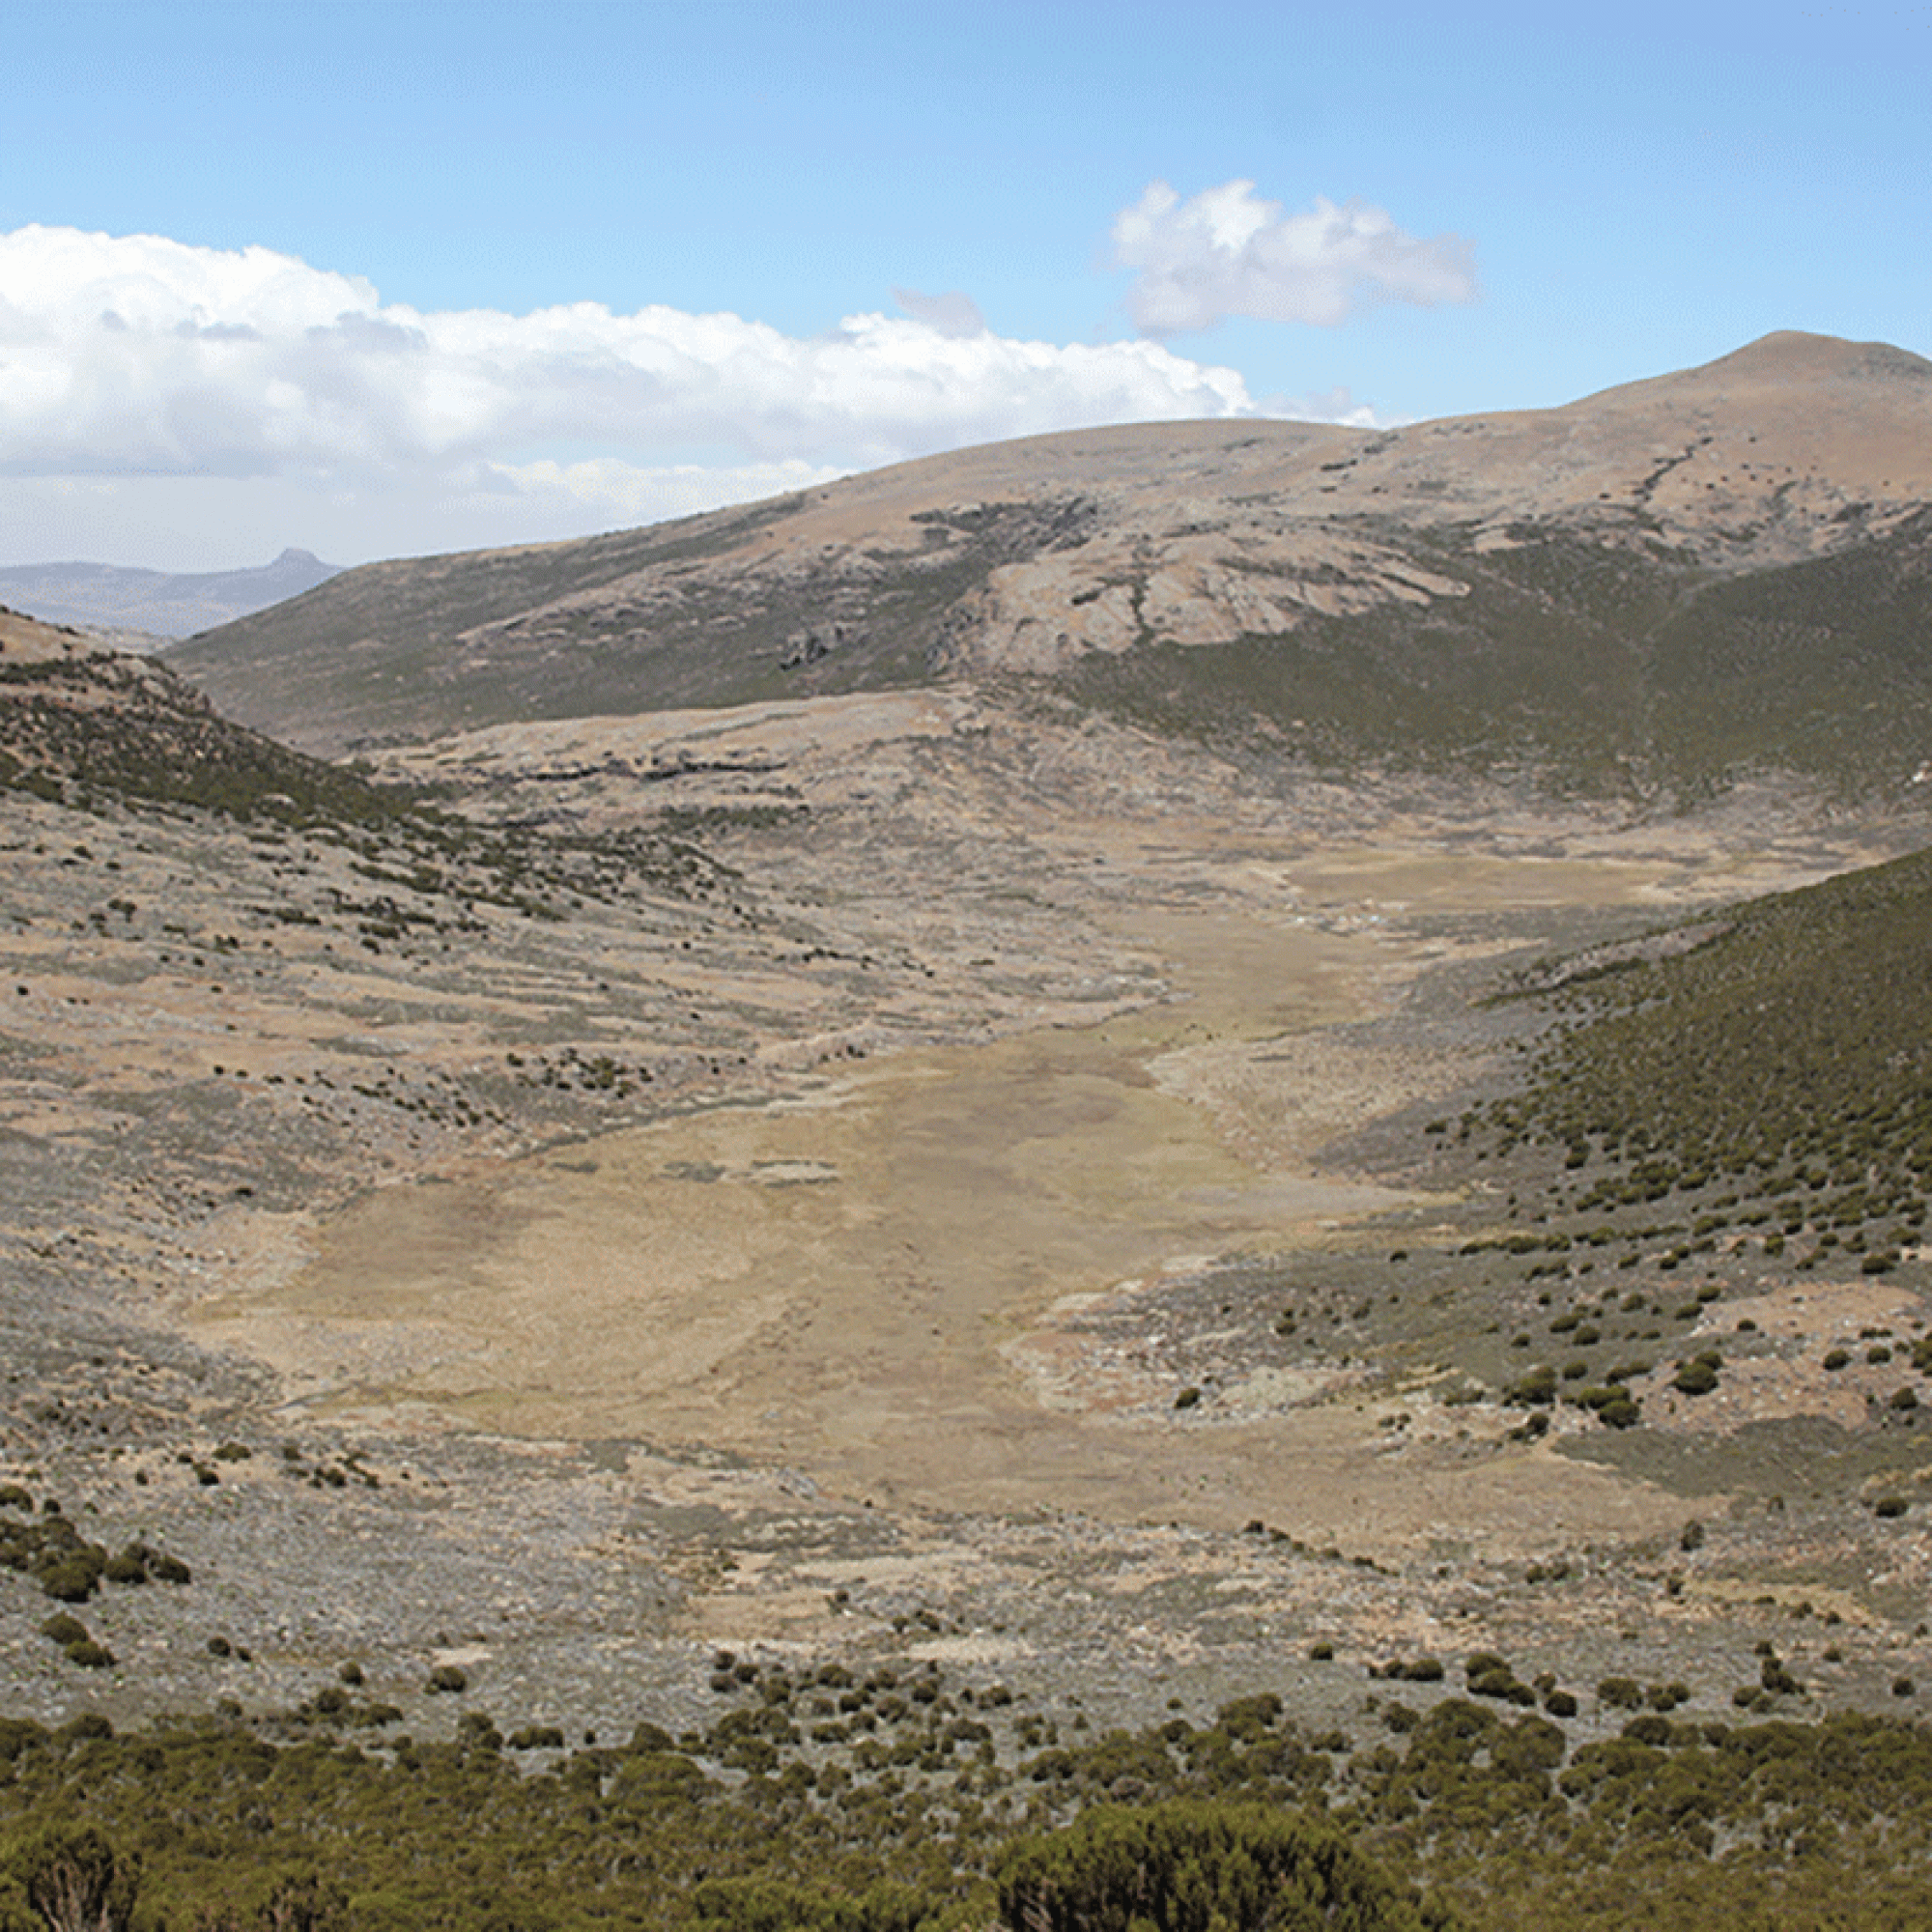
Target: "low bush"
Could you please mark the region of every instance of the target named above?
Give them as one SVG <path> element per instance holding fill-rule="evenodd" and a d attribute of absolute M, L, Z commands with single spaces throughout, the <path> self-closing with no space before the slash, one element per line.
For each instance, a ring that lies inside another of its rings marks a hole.
<path fill-rule="evenodd" d="M 1683 1364 L 1673 1378 L 1669 1385 L 1681 1393 L 1694 1398 L 1711 1392 L 1719 1386 L 1719 1372 L 1709 1361 L 1700 1357 Z"/>
<path fill-rule="evenodd" d="M 1345 1925 L 1358 1932 L 1421 1932 L 1432 1918 L 1327 1822 L 1257 1805 L 1193 1804 L 1178 1802 L 1138 1811 L 1107 1807 L 1087 1812 L 1068 1830 L 1022 1841 L 1002 1855 L 995 1873 L 1003 1920 L 1031 1932 L 1126 1932 L 1135 1927 L 1235 1927 Z"/>

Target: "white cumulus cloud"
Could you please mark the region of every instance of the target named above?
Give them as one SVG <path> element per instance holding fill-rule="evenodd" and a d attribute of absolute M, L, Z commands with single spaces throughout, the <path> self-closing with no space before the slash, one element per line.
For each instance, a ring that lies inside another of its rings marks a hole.
<path fill-rule="evenodd" d="M 1472 243 L 1453 236 L 1420 239 L 1402 230 L 1387 212 L 1358 201 L 1340 205 L 1319 196 L 1310 210 L 1290 214 L 1282 204 L 1258 197 L 1252 181 L 1235 180 L 1183 200 L 1166 182 L 1152 182 L 1136 204 L 1119 213 L 1113 230 L 1116 262 L 1138 271 L 1128 296 L 1129 314 L 1143 334 L 1159 337 L 1204 328 L 1228 316 L 1333 326 L 1368 303 L 1390 300 L 1428 305 L 1472 301 L 1477 291 Z"/>
<path fill-rule="evenodd" d="M 802 339 L 729 313 L 693 314 L 656 305 L 624 315 L 588 301 L 518 314 L 490 310 L 425 312 L 383 301 L 371 284 L 260 248 L 222 252 L 149 236 L 112 237 L 33 226 L 0 236 L 0 473 L 276 474 L 302 468 L 350 472 L 508 459 L 538 445 L 592 441 L 614 456 L 650 457 L 696 447 L 726 449 L 753 462 L 873 463 L 979 440 L 1119 419 L 1241 414 L 1254 409 L 1239 376 L 1143 343 L 1065 346 L 992 336 L 966 297 L 907 298 L 908 315 L 856 314 L 826 334 Z"/>
<path fill-rule="evenodd" d="M 337 560 L 585 533 L 806 487 L 856 469 L 986 440 L 1113 422 L 1323 412 L 1257 404 L 1236 371 L 1189 359 L 1151 340 L 1062 344 L 994 334 L 968 295 L 895 291 L 903 314 L 857 313 L 822 334 L 797 337 L 752 319 L 650 306 L 626 314 L 585 301 L 529 311 L 425 310 L 384 300 L 372 283 L 263 247 L 222 251 L 163 239 L 32 226 L 0 235 L 0 561 L 94 556 L 176 568 L 224 568 L 298 543 Z"/>

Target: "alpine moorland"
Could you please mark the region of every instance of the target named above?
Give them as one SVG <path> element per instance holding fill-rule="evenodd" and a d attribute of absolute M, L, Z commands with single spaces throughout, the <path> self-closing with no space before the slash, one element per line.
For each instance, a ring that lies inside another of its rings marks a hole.
<path fill-rule="evenodd" d="M 1928 1015 L 1932 365 L 1889 347 L 1789 334 L 1552 411 L 1366 433 L 1268 420 L 1094 430 L 936 457 L 743 509 L 573 543 L 368 565 L 149 659 L 16 613 L 0 614 L 0 1924 L 33 1926 L 938 1927 L 1913 1924 L 1932 1912 L 1932 1543 Z"/>

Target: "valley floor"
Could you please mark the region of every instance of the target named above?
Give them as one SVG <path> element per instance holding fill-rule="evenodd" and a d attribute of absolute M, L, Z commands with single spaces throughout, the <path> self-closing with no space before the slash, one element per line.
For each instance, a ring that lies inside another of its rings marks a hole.
<path fill-rule="evenodd" d="M 1690 1715 L 1728 1713 L 1771 1638 L 1796 1673 L 1790 1711 L 1897 1707 L 1894 1681 L 1924 1675 L 1928 1549 L 1918 1513 L 1877 1522 L 1855 1502 L 1888 1485 L 1919 1499 L 1918 1438 L 1886 1423 L 1881 1364 L 1828 1380 L 1804 1366 L 1833 1341 L 1922 1328 L 1921 1271 L 1788 1277 L 1738 1243 L 1668 1282 L 1633 1219 L 1637 1304 L 1605 1302 L 1651 1356 L 1751 1322 L 1765 1349 L 1704 1407 L 1654 1388 L 1628 1436 L 1575 1409 L 1539 1436 L 1503 1398 L 1538 1287 L 1481 1244 L 1515 1233 L 1511 1183 L 1458 1165 L 1427 1128 L 1514 1079 L 1524 1015 L 1479 1004 L 1502 965 L 1844 868 L 1914 835 L 1831 825 L 1794 800 L 1744 795 L 1708 816 L 1633 821 L 1387 781 L 1261 792 L 1236 770 L 1089 724 L 1074 728 L 949 697 L 823 700 L 731 717 L 506 730 L 386 761 L 478 819 L 610 839 L 635 822 L 677 829 L 721 865 L 673 887 L 621 860 L 492 900 L 378 833 L 312 834 L 13 799 L 0 856 L 0 1158 L 6 1161 L 0 1472 L 109 1544 L 146 1541 L 191 1564 L 186 1588 L 105 1589 L 82 1613 L 115 1662 L 83 1669 L 39 1633 L 48 1605 L 28 1577 L 0 1574 L 0 1662 L 17 1714 L 297 1707 L 349 1662 L 419 1736 L 468 1709 L 610 1736 L 716 1717 L 715 1657 L 922 1661 L 1014 1691 L 1018 1716 L 1101 1729 L 1273 1690 L 1304 1724 L 1360 1721 L 1388 1659 L 1491 1649 L 1576 1692 L 1575 1738 L 1616 1734 L 1629 1716 L 1602 1682 L 1684 1683 Z"/>

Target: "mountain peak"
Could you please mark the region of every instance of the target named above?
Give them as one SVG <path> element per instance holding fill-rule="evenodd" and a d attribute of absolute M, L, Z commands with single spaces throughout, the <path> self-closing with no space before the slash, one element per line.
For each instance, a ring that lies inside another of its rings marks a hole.
<path fill-rule="evenodd" d="M 1781 383 L 1807 384 L 1835 380 L 1885 380 L 1922 383 L 1932 379 L 1932 361 L 1882 341 L 1861 341 L 1796 330 L 1777 330 L 1765 335 L 1699 368 L 1685 372 L 1686 376 L 1727 374 Z"/>
<path fill-rule="evenodd" d="M 235 571 L 180 574 L 83 561 L 0 567 L 0 593 L 43 620 L 116 634 L 144 634 L 152 639 L 183 637 L 249 614 L 312 588 L 339 573 L 307 550 L 290 547 L 270 563 Z"/>

